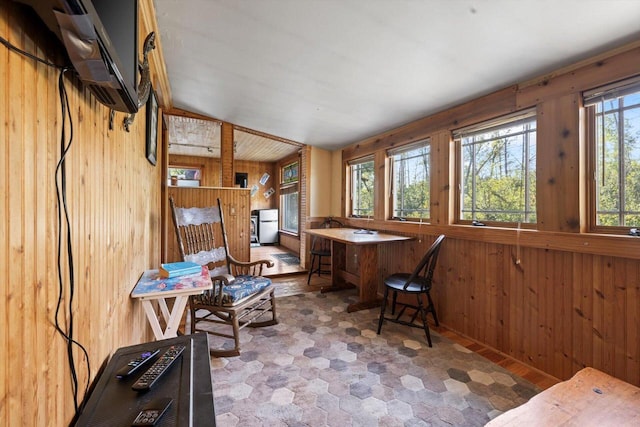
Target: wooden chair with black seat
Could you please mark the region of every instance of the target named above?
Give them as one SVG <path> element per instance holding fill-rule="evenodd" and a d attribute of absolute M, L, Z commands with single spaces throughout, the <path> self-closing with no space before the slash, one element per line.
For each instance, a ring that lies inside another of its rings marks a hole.
<path fill-rule="evenodd" d="M 323 258 L 327 258 L 331 259 L 331 241 L 317 236 L 313 236 L 310 252 L 311 258 L 307 284 L 310 284 L 311 277 L 315 272 L 319 276 L 323 273 L 330 274 L 330 263 L 323 263 Z M 344 227 L 341 222 L 330 217 L 328 217 L 316 228 L 340 228 Z M 317 260 L 317 268 L 315 266 Z"/>
<path fill-rule="evenodd" d="M 261 276 L 263 267 L 273 267 L 273 261 L 261 260 L 253 262 L 242 262 L 237 260 L 229 253 L 228 242 L 224 224 L 224 217 L 221 201 L 217 200 L 217 206 L 184 208 L 175 206 L 172 196 L 170 203 L 180 255 L 183 261 L 191 261 L 209 267 L 213 288 L 201 295 L 191 296 L 189 300 L 190 311 L 191 333 L 201 331 L 227 339 L 219 348 L 209 350 L 213 356 L 237 356 L 240 352 L 240 330 L 246 326 L 259 327 L 277 324 L 276 305 L 273 286 L 270 279 Z M 264 321 L 260 319 L 270 314 Z"/>
<path fill-rule="evenodd" d="M 385 290 L 379 320 L 377 334 L 380 334 L 384 320 L 418 328 L 424 329 L 429 347 L 433 346 L 427 320 L 427 313 L 432 314 L 436 326 L 439 326 L 437 315 L 430 293 L 432 286 L 433 276 L 440 248 L 446 235 L 440 235 L 433 243 L 412 273 L 395 273 L 384 279 Z M 399 294 L 415 295 L 417 301 L 416 305 L 396 301 Z M 393 292 L 391 311 L 392 317 L 385 317 L 389 291 Z M 401 319 L 407 308 L 414 310 L 409 321 Z M 414 323 L 418 315 L 421 315 L 422 325 Z M 402 307 L 399 313 L 395 316 L 396 304 Z M 424 304 L 423 297 L 426 297 L 427 305 Z"/>

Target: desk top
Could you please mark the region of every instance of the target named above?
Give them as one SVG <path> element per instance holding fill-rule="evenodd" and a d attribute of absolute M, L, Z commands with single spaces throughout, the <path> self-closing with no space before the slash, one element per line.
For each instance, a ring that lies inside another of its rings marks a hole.
<path fill-rule="evenodd" d="M 375 231 L 371 234 L 365 233 L 357 233 L 358 229 L 348 228 L 321 228 L 319 229 L 311 229 L 305 230 L 305 233 L 349 244 L 360 245 L 385 243 L 399 241 L 412 240 L 413 237 L 382 233 Z"/>
<path fill-rule="evenodd" d="M 207 266 L 203 266 L 200 274 L 180 276 L 172 278 L 164 278 L 159 276 L 159 270 L 148 270 L 144 272 L 131 293 L 131 298 L 164 297 L 172 297 L 183 294 L 187 295 L 192 294 L 201 293 L 205 290 L 212 289 L 212 284 Z"/>

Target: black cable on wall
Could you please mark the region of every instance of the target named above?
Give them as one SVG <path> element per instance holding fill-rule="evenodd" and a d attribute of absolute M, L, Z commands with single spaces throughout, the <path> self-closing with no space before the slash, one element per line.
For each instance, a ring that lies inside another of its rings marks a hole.
<path fill-rule="evenodd" d="M 85 397 L 89 389 L 91 374 L 90 362 L 86 348 L 74 338 L 74 326 L 73 303 L 75 292 L 75 277 L 71 227 L 66 195 L 67 181 L 65 161 L 73 142 L 73 124 L 68 97 L 64 81 L 64 75 L 71 69 L 66 66 L 61 66 L 40 58 L 13 45 L 7 40 L 0 36 L 0 42 L 10 50 L 36 61 L 59 70 L 58 83 L 58 91 L 61 113 L 60 154 L 60 158 L 56 166 L 54 179 L 56 183 L 58 237 L 57 252 L 58 295 L 54 320 L 55 329 L 66 341 L 67 358 L 71 376 L 71 384 L 73 395 L 76 419 L 82 409 L 79 402 L 79 389 L 77 371 L 77 363 L 73 354 L 74 347 L 78 347 L 82 352 L 86 360 L 87 378 L 84 393 Z M 62 257 L 63 233 L 62 228 L 64 224 L 66 229 L 66 245 L 68 277 L 68 322 L 59 320 L 65 293 L 65 283 L 63 275 L 63 261 Z M 69 137 L 66 136 L 67 121 L 68 119 Z"/>

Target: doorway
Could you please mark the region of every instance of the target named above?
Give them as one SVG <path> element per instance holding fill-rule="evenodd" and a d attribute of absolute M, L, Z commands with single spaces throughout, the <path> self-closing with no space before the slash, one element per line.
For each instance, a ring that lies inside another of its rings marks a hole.
<path fill-rule="evenodd" d="M 298 256 L 284 247 L 276 245 L 257 245 L 250 248 L 250 257 L 252 262 L 264 259 L 272 261 L 275 266 L 263 269 L 263 276 L 272 277 L 293 274 L 305 273 L 307 270 L 300 265 L 300 260 Z"/>

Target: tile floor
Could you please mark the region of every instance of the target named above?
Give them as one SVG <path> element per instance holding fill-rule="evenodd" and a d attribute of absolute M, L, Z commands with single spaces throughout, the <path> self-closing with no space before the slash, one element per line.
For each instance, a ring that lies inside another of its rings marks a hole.
<path fill-rule="evenodd" d="M 356 297 L 352 290 L 338 293 L 308 293 L 278 298 L 278 326 L 242 330 L 242 355 L 232 358 L 212 358 L 212 374 L 218 427 L 239 426 L 479 426 L 501 413 L 524 402 L 541 390 L 536 386 L 464 347 L 434 332 L 433 336 L 434 348 L 428 348 L 422 331 L 400 325 L 385 323 L 381 335 L 376 335 L 378 309 L 346 313 L 346 305 Z"/>

